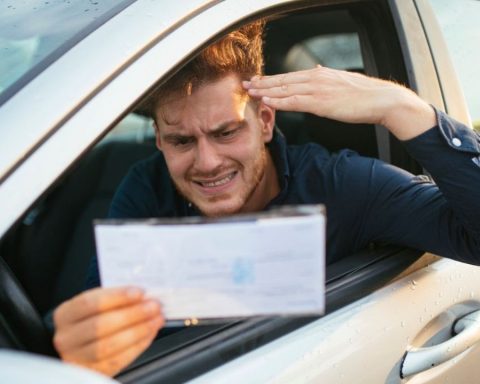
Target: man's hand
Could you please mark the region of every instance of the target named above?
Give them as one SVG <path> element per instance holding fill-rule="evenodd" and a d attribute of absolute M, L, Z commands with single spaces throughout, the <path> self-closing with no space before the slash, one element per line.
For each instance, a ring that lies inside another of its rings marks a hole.
<path fill-rule="evenodd" d="M 292 111 L 307 112 L 321 116 L 349 123 L 359 123 L 382 124 L 401 140 L 411 139 L 436 125 L 436 117 L 433 108 L 410 90 L 396 83 L 366 76 L 361 74 L 318 66 L 314 69 L 271 76 L 255 76 L 248 82 L 243 82 L 244 87 L 252 97 L 261 97 L 264 103 L 276 109 Z"/>
<path fill-rule="evenodd" d="M 84 366 L 110 376 L 114 375 L 129 364 L 145 350 L 151 343 L 159 330 L 164 324 L 161 308 L 158 302 L 145 298 L 143 291 L 137 288 L 126 288 L 98 288 L 87 291 L 60 305 L 54 313 L 55 331 L 54 344 L 61 358 L 65 361 Z"/>

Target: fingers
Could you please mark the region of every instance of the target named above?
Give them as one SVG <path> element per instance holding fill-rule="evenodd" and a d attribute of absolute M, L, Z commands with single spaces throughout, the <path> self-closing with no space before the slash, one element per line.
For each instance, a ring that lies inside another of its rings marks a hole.
<path fill-rule="evenodd" d="M 119 353 L 123 350 L 135 346 L 140 340 L 152 340 L 155 336 L 160 328 L 164 323 L 162 317 L 156 317 L 148 321 L 142 322 L 106 337 L 97 340 L 75 350 L 75 357 L 78 361 L 93 362 L 105 360 Z M 69 350 L 64 353 L 68 355 Z"/>
<path fill-rule="evenodd" d="M 141 289 L 133 287 L 123 287 L 119 288 L 98 288 L 87 291 L 60 305 L 54 313 L 54 321 L 57 326 L 67 324 L 74 323 L 99 313 L 107 311 L 116 308 L 133 304 L 138 303 L 144 298 L 144 293 Z"/>
<path fill-rule="evenodd" d="M 280 98 L 262 97 L 262 101 L 266 104 L 273 108 L 277 110 L 291 111 L 298 112 L 309 112 L 309 106 L 311 97 L 304 95 L 293 95 L 286 97 Z"/>
<path fill-rule="evenodd" d="M 55 344 L 60 351 L 67 351 L 113 334 L 139 323 L 162 319 L 161 309 L 158 302 L 151 300 L 146 301 L 126 307 L 121 308 L 108 311 L 99 316 L 94 316 L 84 319 L 77 323 L 69 323 L 67 331 L 62 332 L 67 326 L 64 324 L 59 324 L 57 328 L 57 332 Z"/>
<path fill-rule="evenodd" d="M 269 88 L 250 88 L 248 91 L 249 95 L 255 97 L 283 98 L 295 95 L 308 95 L 312 94 L 312 87 L 307 83 L 293 83 L 291 84 L 285 84 L 281 86 L 277 86 Z"/>
<path fill-rule="evenodd" d="M 306 71 L 301 71 L 269 76 L 254 76 L 249 82 L 244 80 L 243 84 L 246 89 L 260 89 L 276 87 L 283 87 L 281 86 L 297 83 L 308 83 L 310 80 L 312 70 L 304 70 Z"/>
<path fill-rule="evenodd" d="M 318 84 L 312 81 L 315 76 L 315 72 L 322 71 L 324 67 L 272 76 L 255 76 L 249 81 L 245 81 L 241 84 L 248 92 L 250 96 L 261 98 L 264 103 L 275 109 L 282 110 L 305 112 L 314 112 L 314 105 L 319 103 L 320 96 L 318 93 Z"/>
<path fill-rule="evenodd" d="M 97 370 L 108 375 L 113 375 L 126 366 L 150 345 L 158 331 L 165 323 L 161 310 L 160 304 L 154 300 L 147 299 L 141 289 L 125 287 L 123 288 L 100 288 L 84 292 L 60 306 L 54 313 L 55 328 L 54 344 L 61 358 L 65 361 L 71 362 Z"/>
<path fill-rule="evenodd" d="M 126 338 L 121 342 L 116 343 L 112 348 L 108 346 L 109 341 L 114 341 L 113 337 L 109 340 L 105 340 L 105 346 L 94 345 L 89 350 L 85 349 L 81 351 L 81 354 L 67 354 L 61 358 L 65 361 L 95 370 L 109 376 L 114 376 L 124 368 L 134 361 L 142 352 L 146 350 L 153 340 L 157 332 L 153 332 L 142 338 L 137 336 L 143 333 L 138 331 L 134 334 L 122 336 Z M 96 355 L 96 359 L 91 357 Z"/>

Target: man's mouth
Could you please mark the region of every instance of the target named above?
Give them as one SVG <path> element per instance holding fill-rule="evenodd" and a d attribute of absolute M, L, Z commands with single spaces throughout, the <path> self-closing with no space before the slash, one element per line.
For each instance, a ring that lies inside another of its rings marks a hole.
<path fill-rule="evenodd" d="M 212 180 L 194 180 L 194 182 L 204 188 L 215 188 L 223 186 L 227 184 L 236 176 L 237 172 L 238 171 L 234 171 L 234 172 L 220 178 L 219 178 Z"/>

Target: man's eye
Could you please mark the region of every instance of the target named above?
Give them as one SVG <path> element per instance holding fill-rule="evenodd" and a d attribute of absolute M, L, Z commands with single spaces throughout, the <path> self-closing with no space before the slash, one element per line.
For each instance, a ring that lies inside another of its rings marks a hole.
<path fill-rule="evenodd" d="M 175 138 L 177 139 L 173 140 L 173 145 L 176 147 L 186 146 L 192 142 L 192 139 L 188 138 Z"/>
<path fill-rule="evenodd" d="M 230 130 L 224 131 L 218 134 L 217 137 L 224 138 L 228 138 L 233 136 L 237 131 L 237 129 L 234 129 Z"/>

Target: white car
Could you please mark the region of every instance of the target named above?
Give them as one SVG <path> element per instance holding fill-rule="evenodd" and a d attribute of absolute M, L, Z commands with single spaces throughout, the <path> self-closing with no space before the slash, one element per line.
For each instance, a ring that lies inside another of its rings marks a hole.
<path fill-rule="evenodd" d="M 142 101 L 154 89 L 203 48 L 228 31 L 259 17 L 269 17 L 265 48 L 267 73 L 293 71 L 319 64 L 361 72 L 406 83 L 431 104 L 470 125 L 469 113 L 434 12 L 426 0 L 191 0 L 187 1 L 115 0 L 34 1 L 1 3 L 0 21 L 0 347 L 55 356 L 48 327 L 48 312 L 61 302 L 81 291 L 93 247 L 92 220 L 105 216 L 114 191 L 130 165 L 156 151 L 149 119 L 142 115 Z M 327 267 L 326 313 L 322 318 L 259 318 L 208 326 L 193 326 L 158 338 L 139 359 L 115 378 L 124 383 L 284 383 L 474 383 L 480 376 L 480 325 L 477 313 L 480 308 L 480 269 L 419 251 L 386 244 L 372 244 L 369 248 Z M 348 147 L 418 174 L 423 170 L 382 126 L 352 126 L 303 114 L 279 113 L 277 121 L 290 143 L 316 141 L 333 151 Z"/>

